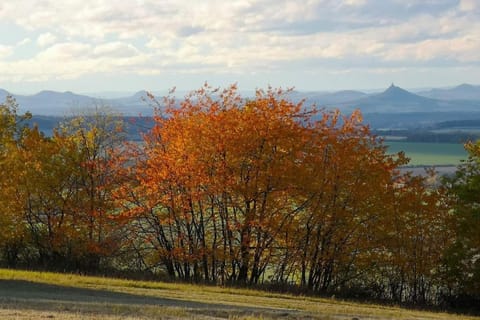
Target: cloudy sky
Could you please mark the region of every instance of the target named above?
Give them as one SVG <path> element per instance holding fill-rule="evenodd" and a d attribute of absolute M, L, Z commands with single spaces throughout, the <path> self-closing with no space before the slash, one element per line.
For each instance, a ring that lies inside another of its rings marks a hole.
<path fill-rule="evenodd" d="M 0 2 L 0 87 L 15 93 L 31 93 L 44 89 L 81 92 L 161 90 L 175 86 L 182 90 L 198 88 L 205 80 L 217 87 L 236 82 L 245 90 L 269 85 L 287 87 L 294 86 L 300 90 L 326 90 L 382 88 L 393 82 L 405 88 L 449 86 L 465 83 L 480 84 L 480 0 L 310 0 L 298 1 L 276 0 L 201 0 L 136 0 L 122 1 L 100 0 L 16 0 Z"/>

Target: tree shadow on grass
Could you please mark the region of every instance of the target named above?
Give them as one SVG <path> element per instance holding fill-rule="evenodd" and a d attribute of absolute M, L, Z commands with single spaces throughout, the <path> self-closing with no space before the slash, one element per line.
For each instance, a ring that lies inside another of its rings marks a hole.
<path fill-rule="evenodd" d="M 172 313 L 179 312 L 178 316 L 188 317 L 201 314 L 206 316 L 225 317 L 249 315 L 271 318 L 298 319 L 299 313 L 266 308 L 254 307 L 246 307 L 226 304 L 208 303 L 168 298 L 164 298 L 145 295 L 118 292 L 101 289 L 80 288 L 58 285 L 40 283 L 22 280 L 0 280 L 0 307 L 9 308 L 22 308 L 34 310 L 42 310 L 72 312 L 105 314 L 140 315 L 151 317 L 162 316 L 162 313 L 168 311 Z"/>

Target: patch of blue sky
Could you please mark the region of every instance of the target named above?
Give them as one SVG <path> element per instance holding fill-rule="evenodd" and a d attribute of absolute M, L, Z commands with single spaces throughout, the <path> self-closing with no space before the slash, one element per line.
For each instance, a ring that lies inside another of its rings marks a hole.
<path fill-rule="evenodd" d="M 0 38 L 0 44 L 5 45 L 13 46 L 18 44 L 22 42 L 22 41 L 26 39 L 30 39 L 35 34 L 30 31 L 28 31 L 12 23 L 6 22 L 0 22 L 0 28 L 2 35 Z"/>

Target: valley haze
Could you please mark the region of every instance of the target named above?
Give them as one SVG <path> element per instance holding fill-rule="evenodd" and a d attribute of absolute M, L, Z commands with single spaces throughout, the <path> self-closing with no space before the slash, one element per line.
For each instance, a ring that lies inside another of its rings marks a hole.
<path fill-rule="evenodd" d="M 355 109 L 360 109 L 366 122 L 374 129 L 396 129 L 429 127 L 445 121 L 480 119 L 480 85 L 463 84 L 450 88 L 437 88 L 428 90 L 410 91 L 404 89 L 392 83 L 388 88 L 378 92 L 351 90 L 344 90 L 332 92 L 320 91 L 292 91 L 288 97 L 294 101 L 305 99 L 305 106 L 315 105 L 329 109 L 337 108 L 346 114 L 350 113 Z M 140 91 L 130 96 L 111 98 L 98 98 L 94 95 L 77 94 L 70 91 L 60 92 L 46 90 L 32 95 L 23 95 L 11 93 L 4 89 L 0 89 L 0 101 L 4 101 L 7 95 L 12 95 L 18 103 L 20 112 L 30 111 L 34 116 L 44 116 L 63 117 L 71 115 L 80 110 L 86 108 L 106 106 L 126 117 L 153 116 L 153 103 L 147 96 L 147 91 Z M 164 93 L 154 93 L 155 97 L 161 102 Z M 182 98 L 186 92 L 182 92 L 175 95 L 178 99 Z M 245 96 L 253 95 L 253 92 L 243 94 Z"/>

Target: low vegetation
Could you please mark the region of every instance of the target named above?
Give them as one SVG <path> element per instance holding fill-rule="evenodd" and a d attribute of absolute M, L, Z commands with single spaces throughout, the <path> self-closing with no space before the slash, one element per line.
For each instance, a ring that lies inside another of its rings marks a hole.
<path fill-rule="evenodd" d="M 4 319 L 118 319 L 293 319 L 427 319 L 479 319 L 474 317 L 462 316 L 447 313 L 418 311 L 370 304 L 360 304 L 340 300 L 288 295 L 254 290 L 172 283 L 137 281 L 40 272 L 31 272 L 0 269 L 0 316 Z"/>
<path fill-rule="evenodd" d="M 359 111 L 343 117 L 338 111 L 323 111 L 290 101 L 283 90 L 258 90 L 255 99 L 243 99 L 233 86 L 221 92 L 205 86 L 185 98 L 179 105 L 173 97 L 167 97 L 156 107 L 152 130 L 144 135 L 142 143 L 127 143 L 121 119 L 97 108 L 88 114 L 70 118 L 55 129 L 49 138 L 36 128 L 23 125 L 30 115 L 18 116 L 15 101 L 8 99 L 0 108 L 0 243 L 1 263 L 11 268 L 23 267 L 83 273 L 123 274 L 224 286 L 266 287 L 312 295 L 325 295 L 415 306 L 432 306 L 473 312 L 480 304 L 480 251 L 478 208 L 480 142 L 467 144 L 469 158 L 450 179 L 439 185 L 430 183 L 431 179 L 400 172 L 400 167 L 408 162 L 402 152 L 391 155 L 363 122 Z"/>

